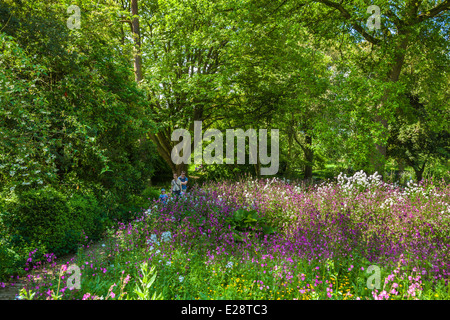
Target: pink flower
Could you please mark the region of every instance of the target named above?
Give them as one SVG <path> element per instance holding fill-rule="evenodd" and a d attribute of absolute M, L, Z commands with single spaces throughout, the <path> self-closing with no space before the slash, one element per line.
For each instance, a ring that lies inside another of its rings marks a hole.
<path fill-rule="evenodd" d="M 86 293 L 83 297 L 82 300 L 88 300 L 90 297 L 90 293 Z"/>

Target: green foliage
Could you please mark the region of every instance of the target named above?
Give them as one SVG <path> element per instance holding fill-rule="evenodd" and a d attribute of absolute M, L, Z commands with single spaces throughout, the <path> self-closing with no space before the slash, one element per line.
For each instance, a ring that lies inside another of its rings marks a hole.
<path fill-rule="evenodd" d="M 157 275 L 155 266 L 152 266 L 150 270 L 148 268 L 148 262 L 143 262 L 140 267 L 142 274 L 142 279 L 139 279 L 139 283 L 136 283 L 136 288 L 135 286 L 134 292 L 137 296 L 137 300 L 164 300 L 161 292 L 158 296 L 155 291 L 151 296 L 151 288 L 156 279 Z"/>
<path fill-rule="evenodd" d="M 245 173 L 255 173 L 254 165 L 240 165 L 239 167 L 235 166 L 219 164 L 212 164 L 210 165 L 203 165 L 201 171 L 199 171 L 202 181 L 219 181 L 233 179 L 239 175 Z"/>
<path fill-rule="evenodd" d="M 142 197 L 147 200 L 151 200 L 150 201 L 158 199 L 160 194 L 161 190 L 160 188 L 152 187 L 147 187 L 142 193 Z"/>
<path fill-rule="evenodd" d="M 35 256 L 41 258 L 46 251 L 46 247 L 36 242 L 27 243 L 24 239 L 10 236 L 5 221 L 5 214 L 4 210 L 5 202 L 5 198 L 0 195 L 0 282 L 8 279 L 10 275 L 14 275 L 16 274 L 21 275 L 25 274 L 23 267 L 25 264 L 30 252 L 36 249 Z"/>
<path fill-rule="evenodd" d="M 47 188 L 45 189 L 27 191 L 18 194 L 7 200 L 5 207 L 5 220 L 9 234 L 13 237 L 13 242 L 19 239 L 23 239 L 28 242 L 35 241 L 41 241 L 44 246 L 51 252 L 57 254 L 66 252 L 66 247 L 71 248 L 78 243 L 71 242 L 73 236 L 71 226 L 70 208 L 64 195 L 53 189 Z"/>
<path fill-rule="evenodd" d="M 255 237 L 257 231 L 262 232 L 262 235 L 269 235 L 275 233 L 275 229 L 266 223 L 266 218 L 258 214 L 257 210 L 253 210 L 237 209 L 233 214 L 233 215 L 226 220 L 226 224 L 230 225 L 233 231 L 233 236 L 236 241 L 243 241 L 246 233 L 250 238 Z"/>
<path fill-rule="evenodd" d="M 139 213 L 149 208 L 153 201 L 158 199 L 160 194 L 160 189 L 153 187 L 147 187 L 139 194 L 127 193 L 119 197 L 115 197 L 116 200 L 111 205 L 113 209 L 110 210 L 109 216 L 109 220 L 128 221 L 133 218 Z"/>
<path fill-rule="evenodd" d="M 107 223 L 107 218 L 104 211 L 93 194 L 85 194 L 77 193 L 67 200 L 71 214 L 72 228 L 84 230 L 83 231 L 84 236 L 88 236 L 92 240 L 98 240 L 104 231 Z"/>
<path fill-rule="evenodd" d="M 17 247 L 24 242 L 28 244 L 27 248 L 34 248 L 30 245 L 40 242 L 48 251 L 59 255 L 74 252 L 85 236 L 97 240 L 103 232 L 105 227 L 105 217 L 94 196 L 88 195 L 76 194 L 69 198 L 59 191 L 51 188 L 44 188 L 19 193 L 6 200 L 3 211 L 3 215 L 6 231 L 10 236 L 12 245 Z"/>
<path fill-rule="evenodd" d="M 10 275 L 16 275 L 23 276 L 28 272 L 24 268 L 26 262 L 29 257 L 29 253 L 35 250 L 34 258 L 38 260 L 42 259 L 47 250 L 43 244 L 32 241 L 31 244 L 21 238 L 13 238 L 5 232 L 7 230 L 3 229 L 0 225 L 0 281 L 5 281 L 10 280 Z"/>
<path fill-rule="evenodd" d="M 94 184 L 119 195 L 119 202 L 126 202 L 127 193 L 139 194 L 154 173 L 152 164 L 156 157 L 156 150 L 152 142 L 144 137 L 154 127 L 143 94 L 137 87 L 127 59 L 132 55 L 117 50 L 120 42 L 114 31 L 122 24 L 115 19 L 118 7 L 111 3 L 94 8 L 88 0 L 77 3 L 83 12 L 83 24 L 90 25 L 90 29 L 69 30 L 66 25 L 66 18 L 60 13 L 66 11 L 68 5 L 59 1 L 52 1 L 52 5 L 24 1 L 20 4 L 9 2 L 0 6 L 0 21 L 7 21 L 12 14 L 13 19 L 1 27 L 0 40 L 0 64 L 2 68 L 0 75 L 0 126 L 3 138 L 0 143 L 0 188 L 7 190 L 24 190 L 48 185 L 67 184 L 78 185 L 83 183 Z M 110 29 L 103 25 L 108 21 L 116 25 Z"/>
<path fill-rule="evenodd" d="M 404 162 L 414 170 L 417 181 L 422 180 L 426 165 L 434 162 L 435 166 L 442 166 L 450 157 L 450 148 L 448 142 L 450 138 L 449 130 L 445 128 L 434 127 L 430 110 L 427 110 L 427 106 L 419 101 L 417 96 L 412 95 L 408 95 L 408 106 L 409 112 L 399 117 L 395 124 L 391 125 L 390 130 L 390 135 L 388 147 L 388 151 L 390 156 L 400 162 Z M 448 114 L 442 113 L 443 118 L 448 117 Z M 437 177 L 441 176 L 438 173 Z"/>

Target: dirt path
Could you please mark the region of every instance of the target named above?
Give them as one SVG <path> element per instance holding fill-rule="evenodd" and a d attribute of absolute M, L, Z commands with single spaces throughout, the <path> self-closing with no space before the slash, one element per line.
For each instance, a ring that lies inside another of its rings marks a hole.
<path fill-rule="evenodd" d="M 26 284 L 26 276 L 22 277 L 16 278 L 13 281 L 5 282 L 5 288 L 0 287 L 0 300 L 14 300 L 16 296 L 19 292 Z M 108 240 L 103 239 L 90 245 L 85 251 L 86 255 L 91 254 L 91 256 L 95 255 L 100 258 L 106 258 L 106 247 L 101 246 Z M 57 266 L 55 270 L 59 270 L 62 265 L 65 264 L 72 259 L 76 260 L 77 254 L 69 254 L 56 259 Z M 43 274 L 43 272 L 38 272 L 35 274 Z M 11 286 L 12 282 L 15 285 Z M 50 271 L 46 274 L 51 273 Z"/>

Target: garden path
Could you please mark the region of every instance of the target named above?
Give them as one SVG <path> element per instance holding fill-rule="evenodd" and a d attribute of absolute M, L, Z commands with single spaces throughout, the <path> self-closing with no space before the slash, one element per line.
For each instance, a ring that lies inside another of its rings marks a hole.
<path fill-rule="evenodd" d="M 15 300 L 16 295 L 18 295 L 20 290 L 25 286 L 26 281 L 26 277 L 18 277 L 20 278 L 13 281 L 5 282 L 6 286 L 3 288 L 0 287 L 0 300 Z M 90 253 L 102 256 L 106 255 L 105 254 L 105 250 L 106 248 L 101 245 L 105 243 L 105 239 L 103 239 L 90 245 L 88 249 L 86 250 L 86 254 Z M 55 270 L 59 270 L 62 265 L 74 258 L 76 259 L 76 254 L 69 254 L 56 259 L 57 267 Z M 43 272 L 38 272 L 35 274 L 43 274 Z M 10 283 L 14 283 L 13 287 Z"/>

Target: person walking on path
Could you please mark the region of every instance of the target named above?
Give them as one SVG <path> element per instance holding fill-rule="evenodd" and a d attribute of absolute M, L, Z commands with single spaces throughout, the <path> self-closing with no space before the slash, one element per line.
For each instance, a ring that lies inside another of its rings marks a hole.
<path fill-rule="evenodd" d="M 187 191 L 187 187 L 188 179 L 185 175 L 185 171 L 183 171 L 182 170 L 181 175 L 178 179 L 179 180 L 181 184 L 181 188 L 182 194 L 185 194 Z"/>
<path fill-rule="evenodd" d="M 181 181 L 177 178 L 177 174 L 175 172 L 173 175 L 173 180 L 171 182 L 171 186 L 172 194 L 176 195 L 174 196 L 179 196 L 181 193 Z"/>

